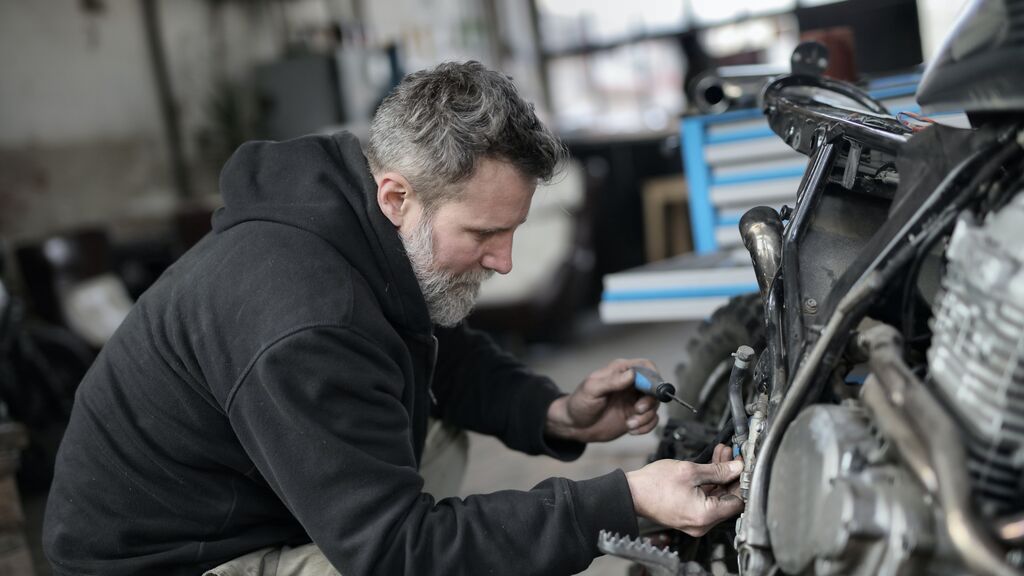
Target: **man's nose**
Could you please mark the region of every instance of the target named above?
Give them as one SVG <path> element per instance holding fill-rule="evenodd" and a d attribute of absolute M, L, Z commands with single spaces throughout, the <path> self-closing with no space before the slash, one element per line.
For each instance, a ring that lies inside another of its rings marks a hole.
<path fill-rule="evenodd" d="M 508 274 L 512 268 L 512 239 L 510 234 L 507 239 L 502 239 L 494 244 L 485 254 L 480 264 L 485 268 L 491 270 L 503 275 Z"/>

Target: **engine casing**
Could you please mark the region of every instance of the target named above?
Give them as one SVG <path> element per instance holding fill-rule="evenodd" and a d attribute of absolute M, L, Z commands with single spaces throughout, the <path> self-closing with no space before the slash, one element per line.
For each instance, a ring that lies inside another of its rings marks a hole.
<path fill-rule="evenodd" d="M 816 405 L 804 410 L 787 430 L 772 469 L 768 505 L 769 532 L 776 563 L 787 574 L 901 575 L 916 574 L 966 574 L 949 545 L 941 515 L 908 470 L 898 463 L 884 443 L 873 431 L 868 417 L 857 401 L 848 401 L 841 405 Z"/>

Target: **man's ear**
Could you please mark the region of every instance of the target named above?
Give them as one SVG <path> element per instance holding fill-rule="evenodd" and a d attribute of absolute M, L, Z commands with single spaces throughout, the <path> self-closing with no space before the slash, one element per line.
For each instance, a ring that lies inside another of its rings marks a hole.
<path fill-rule="evenodd" d="M 377 178 L 377 202 L 382 212 L 395 226 L 400 228 L 403 224 L 418 207 L 418 198 L 416 198 L 415 193 L 408 181 L 401 175 L 390 171 Z"/>

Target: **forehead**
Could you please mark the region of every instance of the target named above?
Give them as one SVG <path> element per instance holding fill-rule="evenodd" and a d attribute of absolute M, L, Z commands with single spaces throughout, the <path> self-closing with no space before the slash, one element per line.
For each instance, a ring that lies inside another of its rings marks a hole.
<path fill-rule="evenodd" d="M 469 226 L 495 228 L 513 227 L 519 224 L 526 218 L 536 186 L 536 179 L 529 177 L 508 163 L 492 159 L 484 159 L 478 165 L 472 177 L 462 184 L 463 188 L 462 194 L 455 200 L 442 205 L 439 210 L 439 214 L 447 212 L 450 217 L 457 217 L 462 225 Z"/>

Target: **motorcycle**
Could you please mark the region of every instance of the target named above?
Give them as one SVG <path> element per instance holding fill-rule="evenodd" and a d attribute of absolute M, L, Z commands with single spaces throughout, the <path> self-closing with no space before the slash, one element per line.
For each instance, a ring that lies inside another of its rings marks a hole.
<path fill-rule="evenodd" d="M 601 549 L 636 562 L 631 574 L 666 576 L 710 574 L 947 574 L 1024 575 L 1024 69 L 1024 4 L 1018 0 L 977 0 L 967 8 L 920 82 L 916 99 L 927 110 L 964 110 L 971 122 L 970 130 L 896 117 L 857 86 L 823 77 L 823 47 L 804 43 L 793 53 L 793 73 L 768 82 L 760 100 L 773 132 L 809 159 L 793 208 L 754 207 L 741 218 L 739 228 L 758 280 L 759 293 L 734 299 L 710 319 L 687 346 L 688 358 L 677 371 L 683 398 L 699 408 L 699 417 L 675 412 L 664 429 L 655 457 L 707 461 L 716 442 L 730 443 L 745 465 L 739 481 L 746 511 L 697 540 L 659 526 L 641 525 L 641 540 L 602 533 Z"/>

